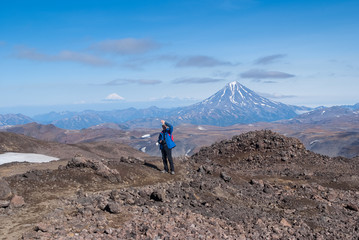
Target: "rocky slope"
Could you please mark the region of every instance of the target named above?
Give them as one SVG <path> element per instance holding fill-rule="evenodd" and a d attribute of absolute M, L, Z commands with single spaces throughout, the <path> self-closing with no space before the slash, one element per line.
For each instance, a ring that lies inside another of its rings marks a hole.
<path fill-rule="evenodd" d="M 82 157 L 76 157 L 64 166 L 52 171 L 33 171 L 23 174 L 5 178 L 13 194 L 24 198 L 25 205 L 17 206 L 9 204 L 5 207 L 0 208 L 0 219 L 3 224 L 0 228 L 2 236 L 19 237 L 26 239 L 207 239 L 359 239 L 359 214 L 358 210 L 359 194 L 359 159 L 333 158 L 318 155 L 306 150 L 300 141 L 269 131 L 255 131 L 240 135 L 203 148 L 189 159 L 175 159 L 176 175 L 163 174 L 159 171 L 162 165 L 160 159 L 147 162 L 134 158 L 94 160 Z"/>

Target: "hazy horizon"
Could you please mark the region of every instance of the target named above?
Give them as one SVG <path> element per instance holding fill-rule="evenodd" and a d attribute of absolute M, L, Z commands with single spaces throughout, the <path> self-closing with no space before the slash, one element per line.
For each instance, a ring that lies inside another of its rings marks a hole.
<path fill-rule="evenodd" d="M 154 99 L 150 101 L 144 102 L 137 102 L 135 101 L 131 102 L 123 101 L 119 102 L 115 102 L 111 101 L 106 103 L 97 103 L 93 104 L 87 103 L 80 104 L 60 105 L 55 105 L 23 106 L 19 106 L 4 108 L 0 108 L 0 114 L 23 114 L 31 117 L 52 112 L 67 112 L 100 111 L 108 111 L 126 109 L 131 108 L 142 109 L 151 107 L 166 108 L 172 108 L 188 106 L 202 101 L 206 99 L 185 99 L 171 98 L 169 97 L 164 100 L 158 100 Z M 328 107 L 346 105 L 353 105 L 358 103 L 353 103 L 351 104 L 343 104 L 313 105 L 309 104 L 295 105 L 297 106 L 301 106 L 314 108 L 323 106 Z M 265 93 L 258 93 L 260 96 L 268 98 Z M 268 97 L 273 101 L 280 102 L 275 99 Z"/>

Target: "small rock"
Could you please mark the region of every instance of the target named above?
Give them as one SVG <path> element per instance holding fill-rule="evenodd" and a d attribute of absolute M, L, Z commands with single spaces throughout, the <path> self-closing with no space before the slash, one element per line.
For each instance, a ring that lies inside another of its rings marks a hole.
<path fill-rule="evenodd" d="M 259 179 L 258 180 L 256 179 L 251 179 L 249 183 L 252 185 L 257 185 L 261 187 L 264 187 L 264 183 L 263 180 Z"/>
<path fill-rule="evenodd" d="M 15 196 L 11 199 L 10 204 L 11 206 L 16 208 L 21 207 L 25 205 L 25 202 L 23 197 L 17 195 L 13 195 Z"/>
<path fill-rule="evenodd" d="M 110 195 L 110 199 L 116 201 L 118 201 L 120 199 L 119 192 L 117 189 L 115 189 L 111 191 Z"/>
<path fill-rule="evenodd" d="M 271 186 L 268 184 L 264 184 L 263 192 L 268 194 L 273 193 L 273 189 L 272 186 Z"/>
<path fill-rule="evenodd" d="M 106 211 L 110 213 L 116 214 L 120 213 L 120 207 L 118 203 L 114 202 L 109 202 L 106 207 L 105 210 Z"/>
<path fill-rule="evenodd" d="M 113 229 L 111 228 L 106 228 L 104 232 L 106 234 L 111 235 L 113 233 Z"/>
<path fill-rule="evenodd" d="M 203 168 L 207 174 L 211 175 L 213 172 L 213 168 L 210 166 L 204 166 Z"/>
<path fill-rule="evenodd" d="M 256 223 L 256 225 L 259 225 L 261 227 L 265 226 L 265 225 L 262 219 L 259 218 Z"/>
<path fill-rule="evenodd" d="M 160 193 L 156 191 L 155 191 L 151 193 L 150 198 L 151 199 L 155 201 L 161 201 L 161 203 L 164 199 L 163 194 Z"/>
<path fill-rule="evenodd" d="M 6 200 L 0 200 L 0 208 L 5 208 L 9 206 L 10 205 L 10 201 Z"/>
<path fill-rule="evenodd" d="M 281 225 L 285 227 L 292 227 L 292 226 L 286 219 L 282 218 L 282 220 L 280 222 Z"/>
<path fill-rule="evenodd" d="M 45 232 L 49 232 L 50 226 L 47 224 L 40 222 L 42 223 L 38 223 L 35 227 L 34 230 L 38 232 L 38 231 Z"/>
<path fill-rule="evenodd" d="M 134 205 L 136 202 L 133 197 L 128 197 L 130 198 L 127 198 L 125 202 L 127 203 L 125 204 Z"/>
<path fill-rule="evenodd" d="M 202 165 L 197 169 L 197 172 L 204 173 L 205 171 Z"/>
<path fill-rule="evenodd" d="M 221 171 L 220 176 L 225 182 L 229 182 L 231 179 L 231 177 L 224 172 L 222 172 Z"/>
<path fill-rule="evenodd" d="M 346 209 L 351 210 L 357 212 L 359 211 L 357 210 L 359 210 L 357 206 L 353 204 L 347 204 L 345 207 Z"/>

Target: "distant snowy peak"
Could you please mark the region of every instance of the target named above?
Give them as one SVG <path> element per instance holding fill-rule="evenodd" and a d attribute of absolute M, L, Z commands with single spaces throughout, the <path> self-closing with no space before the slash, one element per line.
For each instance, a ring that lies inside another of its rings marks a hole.
<path fill-rule="evenodd" d="M 228 107 L 234 105 L 238 107 L 268 107 L 272 108 L 279 104 L 279 103 L 270 100 L 260 96 L 253 91 L 244 86 L 238 82 L 234 81 L 229 83 L 222 89 L 210 97 L 198 104 L 210 105 L 213 107 Z"/>
<path fill-rule="evenodd" d="M 176 114 L 176 121 L 185 122 L 201 125 L 206 125 L 227 126 L 240 123 L 250 123 L 264 121 L 266 122 L 292 118 L 296 116 L 297 107 L 288 105 L 278 102 L 272 101 L 261 96 L 246 87 L 235 81 L 229 83 L 223 88 L 210 97 L 199 103 L 180 109 Z"/>

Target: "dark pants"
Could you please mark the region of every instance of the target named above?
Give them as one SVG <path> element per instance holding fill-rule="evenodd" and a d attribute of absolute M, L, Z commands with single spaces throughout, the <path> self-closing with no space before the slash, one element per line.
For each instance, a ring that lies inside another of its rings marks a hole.
<path fill-rule="evenodd" d="M 169 161 L 171 171 L 174 171 L 174 166 L 172 156 L 172 149 L 170 149 L 166 146 L 168 145 L 164 145 L 162 149 L 161 150 L 162 154 L 162 158 L 164 167 L 164 170 L 168 172 L 169 168 L 168 170 L 167 158 L 168 159 L 168 163 Z"/>

